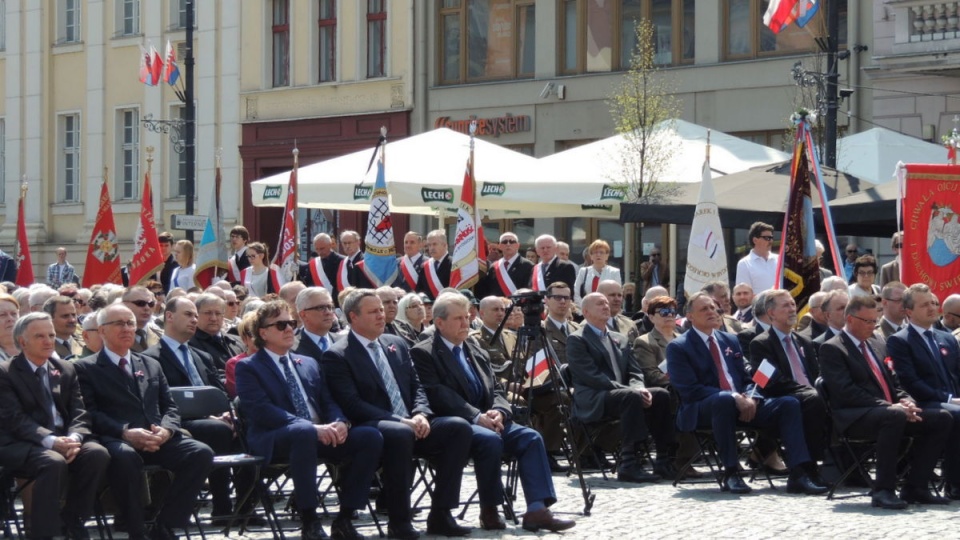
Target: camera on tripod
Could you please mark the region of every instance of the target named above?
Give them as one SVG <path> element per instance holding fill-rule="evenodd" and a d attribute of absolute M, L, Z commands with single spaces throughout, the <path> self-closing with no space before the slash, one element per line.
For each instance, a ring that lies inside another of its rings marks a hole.
<path fill-rule="evenodd" d="M 544 307 L 544 299 L 546 295 L 546 291 L 534 291 L 530 290 L 528 291 L 520 292 L 509 297 L 512 300 L 514 307 L 519 307 L 524 315 L 524 326 L 531 327 L 539 327 L 541 323 L 541 317 Z"/>

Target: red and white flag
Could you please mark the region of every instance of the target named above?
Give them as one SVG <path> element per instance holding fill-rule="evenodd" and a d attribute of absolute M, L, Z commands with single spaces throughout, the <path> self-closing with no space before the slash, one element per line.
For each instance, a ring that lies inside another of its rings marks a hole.
<path fill-rule="evenodd" d="M 450 286 L 457 289 L 467 289 L 475 285 L 479 278 L 479 259 L 485 256 L 485 247 L 482 252 L 479 245 L 483 230 L 478 228 L 475 209 L 475 190 L 474 183 L 471 173 L 471 166 L 468 160 L 461 193 L 461 198 L 458 211 L 458 217 L 452 261 L 452 269 L 450 279 Z"/>
<path fill-rule="evenodd" d="M 153 275 L 161 270 L 165 262 L 160 249 L 152 202 L 152 193 L 150 177 L 150 166 L 145 175 L 140 218 L 134 240 L 134 253 L 129 266 L 129 284 L 135 285 L 152 278 Z"/>
<path fill-rule="evenodd" d="M 150 69 L 153 85 L 159 84 L 164 70 L 164 62 L 163 58 L 157 49 L 151 44 L 150 47 Z"/>
<path fill-rule="evenodd" d="M 753 380 L 760 388 L 764 388 L 768 383 L 775 373 L 776 369 L 768 360 L 764 359 L 753 376 Z"/>
<path fill-rule="evenodd" d="M 32 263 L 26 231 L 24 211 L 24 200 L 27 192 L 26 187 L 21 189 L 21 195 L 18 204 L 17 235 L 17 244 L 16 257 L 18 268 L 16 283 L 17 285 L 27 287 L 34 283 L 34 275 Z"/>
<path fill-rule="evenodd" d="M 294 166 L 291 172 L 288 184 L 287 197 L 279 239 L 272 264 L 278 267 L 282 278 L 286 282 L 296 279 L 298 272 L 298 263 L 297 258 L 299 233 L 297 221 L 297 196 L 298 150 L 294 148 Z"/>
<path fill-rule="evenodd" d="M 96 284 L 110 283 L 122 284 L 121 269 L 116 229 L 107 182 L 105 177 L 101 187 L 99 207 L 88 250 L 83 278 L 83 287 L 89 287 Z"/>

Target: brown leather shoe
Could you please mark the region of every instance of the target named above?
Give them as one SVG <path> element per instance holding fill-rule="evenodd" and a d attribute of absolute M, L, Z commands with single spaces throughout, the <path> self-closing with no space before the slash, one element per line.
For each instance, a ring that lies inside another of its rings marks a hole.
<path fill-rule="evenodd" d="M 576 522 L 572 520 L 565 520 L 556 518 L 549 509 L 546 508 L 536 511 L 524 513 L 522 524 L 523 529 L 533 532 L 537 532 L 541 529 L 545 529 L 553 532 L 557 532 L 569 529 L 575 526 Z"/>
<path fill-rule="evenodd" d="M 490 506 L 483 506 L 480 511 L 480 520 L 481 528 L 485 530 L 505 530 L 506 525 L 497 508 Z"/>

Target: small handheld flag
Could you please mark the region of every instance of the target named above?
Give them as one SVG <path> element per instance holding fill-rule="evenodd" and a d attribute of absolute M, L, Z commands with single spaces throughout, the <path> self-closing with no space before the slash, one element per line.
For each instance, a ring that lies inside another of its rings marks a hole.
<path fill-rule="evenodd" d="M 767 359 L 764 359 L 752 377 L 753 381 L 761 388 L 765 388 L 777 370 Z"/>

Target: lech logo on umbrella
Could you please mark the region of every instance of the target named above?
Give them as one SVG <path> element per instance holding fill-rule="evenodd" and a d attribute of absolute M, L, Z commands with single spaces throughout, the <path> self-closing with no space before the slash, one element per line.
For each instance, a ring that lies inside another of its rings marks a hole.
<path fill-rule="evenodd" d="M 433 202 L 443 202 L 450 203 L 453 199 L 453 189 L 440 189 L 422 188 L 421 191 L 422 200 L 426 203 Z"/>
<path fill-rule="evenodd" d="M 622 188 L 605 184 L 604 184 L 602 188 L 600 199 L 603 200 L 613 200 L 622 201 L 625 196 L 624 190 Z"/>
<path fill-rule="evenodd" d="M 354 185 L 354 200 L 369 200 L 373 192 L 373 186 L 361 184 Z"/>
<path fill-rule="evenodd" d="M 280 199 L 282 194 L 282 186 L 277 185 L 275 186 L 269 185 L 264 187 L 263 199 Z"/>

